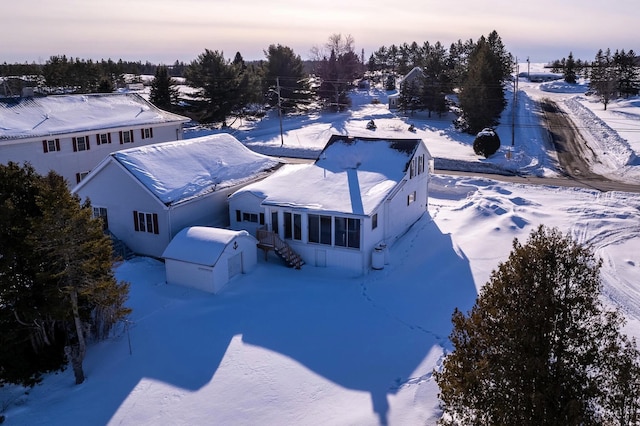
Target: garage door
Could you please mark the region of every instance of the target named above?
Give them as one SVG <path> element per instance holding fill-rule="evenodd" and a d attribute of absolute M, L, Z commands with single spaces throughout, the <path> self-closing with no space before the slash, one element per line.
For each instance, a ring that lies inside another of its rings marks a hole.
<path fill-rule="evenodd" d="M 242 253 L 238 253 L 228 259 L 228 271 L 229 279 L 230 279 L 236 275 L 241 274 L 242 272 Z"/>

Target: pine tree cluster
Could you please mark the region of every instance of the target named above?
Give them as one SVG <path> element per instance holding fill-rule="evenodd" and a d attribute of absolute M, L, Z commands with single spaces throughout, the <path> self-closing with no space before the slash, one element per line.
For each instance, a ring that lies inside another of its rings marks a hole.
<path fill-rule="evenodd" d="M 30 165 L 21 166 L 11 162 L 0 166 L 0 383 L 18 383 L 31 386 L 39 381 L 43 373 L 64 368 L 67 362 L 72 364 L 77 384 L 84 381 L 82 363 L 86 350 L 87 341 L 104 339 L 109 336 L 111 329 L 131 311 L 124 306 L 128 293 L 129 284 L 116 281 L 112 271 L 112 248 L 110 238 L 104 234 L 101 219 L 94 219 L 89 204 L 81 205 L 78 198 L 71 194 L 64 179 L 52 172 L 45 176 L 38 175 Z"/>

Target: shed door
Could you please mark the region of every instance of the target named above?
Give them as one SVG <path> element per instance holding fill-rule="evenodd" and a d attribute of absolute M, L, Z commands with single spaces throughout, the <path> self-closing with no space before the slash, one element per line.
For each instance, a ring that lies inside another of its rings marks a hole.
<path fill-rule="evenodd" d="M 234 255 L 228 259 L 228 273 L 229 279 L 237 275 L 242 273 L 242 254 L 241 252 Z"/>

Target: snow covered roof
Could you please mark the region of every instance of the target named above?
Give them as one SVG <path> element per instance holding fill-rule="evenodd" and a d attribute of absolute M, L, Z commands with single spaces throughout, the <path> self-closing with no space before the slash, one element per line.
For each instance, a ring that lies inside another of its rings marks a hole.
<path fill-rule="evenodd" d="M 408 164 L 419 144 L 422 143 L 421 139 L 385 139 L 338 136 L 334 135 L 327 144 L 315 164 L 297 165 L 287 165 L 273 175 L 261 181 L 247 186 L 236 192 L 233 196 L 246 192 L 250 192 L 264 199 L 263 204 L 339 213 L 362 215 L 370 215 L 405 176 Z"/>
<path fill-rule="evenodd" d="M 109 155 L 117 161 L 166 205 L 176 204 L 219 189 L 231 187 L 254 179 L 282 165 L 279 161 L 270 157 L 251 151 L 230 134 L 222 133 L 192 139 L 148 145 L 115 152 Z"/>
<path fill-rule="evenodd" d="M 122 127 L 149 125 L 170 122 L 188 122 L 188 118 L 161 110 L 136 93 L 114 93 L 108 94 L 60 95 L 41 97 L 15 98 L 0 98 L 0 140 L 36 137 Z"/>
<path fill-rule="evenodd" d="M 218 259 L 227 245 L 236 238 L 240 236 L 244 236 L 251 237 L 247 231 L 234 231 L 225 229 L 199 226 L 195 226 L 182 229 L 172 240 L 166 248 L 162 256 L 163 258 L 189 262 L 202 265 L 211 266 L 215 265 Z"/>

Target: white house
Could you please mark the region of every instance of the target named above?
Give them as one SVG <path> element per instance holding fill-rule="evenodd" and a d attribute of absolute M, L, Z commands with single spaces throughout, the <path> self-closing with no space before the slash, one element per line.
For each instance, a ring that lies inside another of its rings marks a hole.
<path fill-rule="evenodd" d="M 245 229 L 256 235 L 266 250 L 273 244 L 265 239 L 275 236 L 300 255 L 306 264 L 318 266 L 335 266 L 352 270 L 360 274 L 369 270 L 376 247 L 385 244 L 389 246 L 426 212 L 431 157 L 422 139 L 384 139 L 333 135 L 314 164 L 287 165 L 266 179 L 247 186 L 233 193 L 229 200 L 231 229 Z"/>
<path fill-rule="evenodd" d="M 399 89 L 402 88 L 403 84 L 408 84 L 415 83 L 421 87 L 423 83 L 422 82 L 422 78 L 424 78 L 424 74 L 423 70 L 419 67 L 414 67 L 412 70 L 399 80 L 397 86 Z M 389 104 L 388 105 L 389 109 L 396 109 L 399 107 L 400 93 L 398 92 L 389 96 L 388 99 Z"/>
<path fill-rule="evenodd" d="M 213 293 L 218 293 L 234 276 L 249 272 L 257 265 L 257 240 L 246 231 L 234 231 L 226 229 L 196 226 L 185 228 L 174 237 L 164 251 L 162 256 L 165 260 L 166 280 L 168 284 L 186 286 Z"/>
<path fill-rule="evenodd" d="M 228 196 L 243 186 L 266 176 L 282 164 L 273 158 L 252 152 L 231 135 L 224 133 L 197 138 L 138 147 L 111 153 L 85 178 L 71 191 L 84 200 L 90 198 L 95 215 L 103 218 L 106 227 L 135 253 L 159 258 L 172 238 L 186 226 L 207 226 L 224 227 L 229 225 Z"/>
<path fill-rule="evenodd" d="M 72 188 L 111 152 L 129 147 L 182 139 L 184 124 L 188 118 L 158 109 L 139 95 L 131 93 L 114 93 L 110 94 L 62 95 L 42 97 L 12 98 L 0 99 L 0 163 L 6 164 L 11 161 L 21 164 L 29 162 L 37 172 L 44 175 L 53 170 L 64 177 Z"/>

